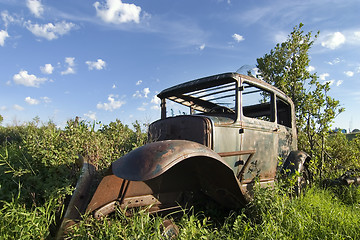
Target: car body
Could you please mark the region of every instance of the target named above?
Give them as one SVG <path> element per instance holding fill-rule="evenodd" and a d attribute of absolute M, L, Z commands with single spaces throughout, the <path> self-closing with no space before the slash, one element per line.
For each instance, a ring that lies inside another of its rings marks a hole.
<path fill-rule="evenodd" d="M 89 171 L 91 165 L 85 161 L 83 178 L 79 180 L 78 185 L 68 208 L 65 220 L 80 218 L 78 212 L 90 212 L 96 217 L 107 215 L 119 207 L 128 211 L 133 208 L 150 206 L 149 211 L 158 213 L 172 211 L 190 202 L 197 193 L 204 194 L 222 205 L 232 208 L 244 206 L 253 198 L 253 186 L 258 183 L 262 186 L 272 186 L 279 176 L 302 172 L 309 158 L 307 154 L 297 150 L 297 137 L 294 104 L 283 92 L 261 80 L 236 73 L 224 73 L 187 82 L 164 90 L 157 95 L 161 101 L 161 119 L 149 125 L 149 143 L 134 150 L 112 163 L 108 173 L 100 182 L 94 194 L 84 190 L 89 184 L 93 170 Z M 300 186 L 303 180 L 300 175 L 298 182 Z"/>

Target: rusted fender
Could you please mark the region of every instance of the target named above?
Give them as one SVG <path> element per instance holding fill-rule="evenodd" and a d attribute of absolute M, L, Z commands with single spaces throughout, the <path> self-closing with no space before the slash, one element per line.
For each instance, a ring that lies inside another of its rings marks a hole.
<path fill-rule="evenodd" d="M 304 168 L 304 167 L 310 159 L 310 156 L 306 153 L 302 151 L 296 150 L 298 151 L 291 151 L 286 160 L 280 172 L 286 176 L 288 176 L 296 173 L 296 171 L 301 172 Z"/>
<path fill-rule="evenodd" d="M 208 157 L 219 161 L 232 171 L 228 165 L 216 152 L 205 146 L 195 142 L 183 140 L 167 140 L 147 144 L 132 151 L 119 159 L 112 164 L 112 172 L 118 177 L 133 181 L 145 181 L 156 177 L 164 173 L 178 163 L 186 159 L 193 157 Z"/>

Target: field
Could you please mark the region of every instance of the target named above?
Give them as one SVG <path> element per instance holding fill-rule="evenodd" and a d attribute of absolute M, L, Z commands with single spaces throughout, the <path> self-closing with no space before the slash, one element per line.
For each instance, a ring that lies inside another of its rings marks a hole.
<path fill-rule="evenodd" d="M 132 127 L 124 125 L 118 120 L 107 125 L 99 123 L 89 123 L 76 119 L 70 120 L 63 131 L 50 122 L 43 124 L 37 119 L 22 126 L 0 127 L 0 239 L 53 239 L 66 205 L 73 190 L 79 175 L 79 167 L 75 164 L 79 154 L 90 158 L 101 172 L 114 160 L 135 148 L 144 144 L 146 140 L 146 134 L 139 123 L 135 122 Z M 82 221 L 74 227 L 67 237 L 73 239 L 162 239 L 162 223 L 164 219 L 174 219 L 179 229 L 179 239 L 360 239 L 360 189 L 355 187 L 336 187 L 324 189 L 316 182 L 300 197 L 291 196 L 291 188 L 286 188 L 280 183 L 273 189 L 257 189 L 254 201 L 245 208 L 232 210 L 221 208 L 211 201 L 189 209 L 184 209 L 175 215 L 161 217 L 151 216 L 142 210 L 131 217 L 126 217 L 120 210 L 110 217 L 100 220 L 95 220 L 89 216 L 84 216 Z M 337 148 L 340 143 L 348 148 L 347 154 L 357 152 L 360 148 L 341 136 L 337 136 L 334 144 L 329 151 L 334 155 L 344 156 L 343 149 Z M 334 176 L 341 173 L 334 169 L 333 164 L 324 165 L 323 175 Z M 358 161 L 358 156 L 346 156 L 349 163 Z"/>

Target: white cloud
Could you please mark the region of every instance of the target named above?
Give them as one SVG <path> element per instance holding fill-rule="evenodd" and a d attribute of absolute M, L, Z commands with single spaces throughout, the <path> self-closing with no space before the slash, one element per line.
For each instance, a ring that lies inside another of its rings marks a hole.
<path fill-rule="evenodd" d="M 2 111 L 6 111 L 7 109 L 7 107 L 5 106 L 1 106 L 0 109 Z"/>
<path fill-rule="evenodd" d="M 346 76 L 351 77 L 354 75 L 354 72 L 350 71 L 346 71 L 344 72 Z"/>
<path fill-rule="evenodd" d="M 148 96 L 148 95 L 150 92 L 149 88 L 145 88 L 143 89 L 144 97 L 147 98 Z"/>
<path fill-rule="evenodd" d="M 246 39 L 242 36 L 236 33 L 232 35 L 233 39 L 238 42 L 240 42 Z"/>
<path fill-rule="evenodd" d="M 17 84 L 18 84 L 30 87 L 38 87 L 48 79 L 44 78 L 39 78 L 34 75 L 30 74 L 30 76 L 27 71 L 23 70 L 22 69 L 19 73 L 14 75 L 13 77 L 13 81 Z"/>
<path fill-rule="evenodd" d="M 115 89 L 116 87 L 115 83 L 114 85 L 113 83 L 112 89 Z"/>
<path fill-rule="evenodd" d="M 160 105 L 161 101 L 160 98 L 158 98 L 155 94 L 151 100 L 151 104 L 152 103 L 156 105 L 151 106 L 151 109 L 155 110 L 159 110 L 160 109 Z"/>
<path fill-rule="evenodd" d="M 141 111 L 145 111 L 146 109 L 142 106 L 143 107 L 138 107 L 137 110 Z"/>
<path fill-rule="evenodd" d="M 3 30 L 1 30 L 0 33 L 0 46 L 4 46 L 5 42 L 5 39 L 9 37 L 9 35 L 7 31 Z"/>
<path fill-rule="evenodd" d="M 84 114 L 84 116 L 92 120 L 96 120 L 96 113 L 91 111 L 90 111 L 89 112 Z"/>
<path fill-rule="evenodd" d="M 41 4 L 41 0 L 27 0 L 27 6 L 31 12 L 32 13 L 37 17 L 41 17 L 41 16 L 44 11 L 43 5 Z"/>
<path fill-rule="evenodd" d="M 151 103 L 159 105 L 160 103 L 160 98 L 157 97 L 157 95 L 154 95 L 152 99 L 151 98 Z"/>
<path fill-rule="evenodd" d="M 338 58 L 336 58 L 332 61 L 327 63 L 330 65 L 334 65 L 339 63 L 342 61 Z"/>
<path fill-rule="evenodd" d="M 1 17 L 4 23 L 5 28 L 7 29 L 8 25 L 11 23 L 18 24 L 22 25 L 24 20 L 22 19 L 24 18 L 20 17 L 17 15 L 16 14 L 12 15 L 9 14 L 7 10 L 1 12 Z"/>
<path fill-rule="evenodd" d="M 204 44 L 202 44 L 199 48 L 199 50 L 204 50 L 206 45 Z"/>
<path fill-rule="evenodd" d="M 136 85 L 140 85 L 142 82 L 142 80 L 138 80 L 140 81 L 137 81 Z"/>
<path fill-rule="evenodd" d="M 126 102 L 119 100 L 115 100 L 115 96 L 113 95 L 109 95 L 108 98 L 108 102 L 106 103 L 98 103 L 97 106 L 98 109 L 102 109 L 106 111 L 112 111 L 121 107 Z"/>
<path fill-rule="evenodd" d="M 88 66 L 89 70 L 94 70 L 92 69 L 101 70 L 104 68 L 105 68 L 106 64 L 106 62 L 101 59 L 97 59 L 97 61 L 95 62 L 90 61 L 86 61 L 86 63 Z"/>
<path fill-rule="evenodd" d="M 75 65 L 75 58 L 73 57 L 66 57 L 65 60 L 66 66 L 67 64 L 67 68 L 66 70 L 61 72 L 61 75 L 74 74 L 75 74 L 75 69 L 73 68 Z"/>
<path fill-rule="evenodd" d="M 76 25 L 70 22 L 66 22 L 64 21 L 55 23 L 55 24 L 51 23 L 43 24 L 44 25 L 36 24 L 32 24 L 30 20 L 26 24 L 26 28 L 30 31 L 36 36 L 44 38 L 48 40 L 51 40 L 56 39 L 61 36 L 66 34 L 72 30 Z"/>
<path fill-rule="evenodd" d="M 336 33 L 328 34 L 325 38 L 325 40 L 321 42 L 321 44 L 322 46 L 333 50 L 339 47 L 343 44 L 344 44 L 346 40 L 345 36 L 342 33 L 338 32 L 334 32 Z"/>
<path fill-rule="evenodd" d="M 330 73 L 322 73 L 324 74 L 320 74 L 319 78 L 321 78 L 319 79 L 325 81 L 327 77 L 331 76 L 328 74 Z"/>
<path fill-rule="evenodd" d="M 143 92 L 141 92 L 137 90 L 132 96 L 135 98 L 144 98 L 142 97 L 147 98 L 148 96 L 148 95 L 150 92 L 149 88 L 145 88 L 141 91 Z"/>
<path fill-rule="evenodd" d="M 95 2 L 93 5 L 94 6 L 96 10 L 97 16 L 101 18 L 104 22 L 118 24 L 132 22 L 139 23 L 140 19 L 140 17 L 141 7 L 137 6 L 134 4 L 123 3 L 121 0 L 106 0 L 106 3 Z"/>
<path fill-rule="evenodd" d="M 310 67 L 309 65 L 307 70 L 310 72 L 314 72 L 315 71 L 315 67 L 311 66 Z"/>
<path fill-rule="evenodd" d="M 40 67 L 41 72 L 44 74 L 52 74 L 54 69 L 54 67 L 50 64 L 45 64 L 45 65 Z"/>
<path fill-rule="evenodd" d="M 136 91 L 132 96 L 135 98 L 141 98 L 142 96 L 140 93 L 140 91 Z"/>
<path fill-rule="evenodd" d="M 156 110 L 160 110 L 160 106 L 154 105 L 150 107 L 152 108 L 150 109 Z"/>
<path fill-rule="evenodd" d="M 51 99 L 49 97 L 45 96 L 40 98 L 46 103 L 50 103 L 51 101 Z"/>
<path fill-rule="evenodd" d="M 39 100 L 31 98 L 32 97 L 26 97 L 25 99 L 26 100 L 24 101 L 30 105 L 35 105 L 39 104 Z"/>
<path fill-rule="evenodd" d="M 359 67 L 358 66 L 356 70 L 358 74 L 359 72 L 360 74 L 360 66 Z"/>
<path fill-rule="evenodd" d="M 274 39 L 275 39 L 275 43 L 281 43 L 286 41 L 288 37 L 288 34 L 284 32 L 277 32 L 279 33 L 275 34 Z"/>
<path fill-rule="evenodd" d="M 13 106 L 13 110 L 14 109 L 18 111 L 22 111 L 25 109 L 19 105 L 15 104 Z"/>
<path fill-rule="evenodd" d="M 336 82 L 336 86 L 340 86 L 343 82 L 343 80 L 339 80 Z"/>

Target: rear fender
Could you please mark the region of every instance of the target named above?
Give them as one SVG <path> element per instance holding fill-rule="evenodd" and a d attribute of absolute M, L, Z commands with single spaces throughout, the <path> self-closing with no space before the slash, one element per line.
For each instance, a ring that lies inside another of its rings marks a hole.
<path fill-rule="evenodd" d="M 304 169 L 310 160 L 310 156 L 306 153 L 302 151 L 291 151 L 286 160 L 281 170 L 281 174 L 283 177 L 287 177 L 296 174 L 297 172 L 299 173 Z"/>

